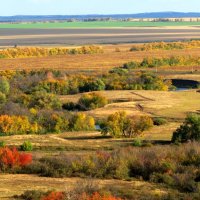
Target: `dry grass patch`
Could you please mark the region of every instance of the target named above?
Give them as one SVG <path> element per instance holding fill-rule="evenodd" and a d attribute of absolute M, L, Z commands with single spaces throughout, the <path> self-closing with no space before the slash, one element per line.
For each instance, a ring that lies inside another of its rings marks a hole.
<path fill-rule="evenodd" d="M 39 177 L 35 175 L 18 175 L 0 174 L 0 199 L 13 200 L 13 195 L 19 195 L 28 190 L 38 190 L 47 191 L 51 190 L 64 191 L 68 191 L 74 188 L 83 179 L 77 178 L 49 178 Z M 152 196 L 152 198 L 159 195 L 161 196 L 170 192 L 170 193 L 174 190 L 167 189 L 161 186 L 154 184 L 142 181 L 131 181 L 127 182 L 127 181 L 114 180 L 97 180 L 96 181 L 100 187 L 111 187 L 116 190 L 127 191 L 131 192 L 135 197 L 143 195 L 147 196 Z"/>

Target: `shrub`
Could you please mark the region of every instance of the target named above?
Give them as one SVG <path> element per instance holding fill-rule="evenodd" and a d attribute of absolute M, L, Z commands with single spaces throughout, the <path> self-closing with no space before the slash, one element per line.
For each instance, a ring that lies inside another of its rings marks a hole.
<path fill-rule="evenodd" d="M 82 194 L 79 199 L 82 200 L 123 200 L 121 198 L 117 198 L 111 195 L 102 195 L 96 192 L 94 194 L 90 195 L 89 195 L 85 193 Z"/>
<path fill-rule="evenodd" d="M 103 96 L 97 93 L 88 93 L 90 94 L 85 94 L 79 99 L 78 104 L 83 110 L 90 110 L 103 107 L 108 103 L 108 100 Z"/>
<path fill-rule="evenodd" d="M 33 190 L 28 190 L 30 191 L 25 191 L 22 195 L 18 196 L 15 196 L 16 199 L 25 200 L 41 200 L 41 199 L 44 195 L 45 193 L 41 191 Z"/>
<path fill-rule="evenodd" d="M 11 149 L 7 147 L 3 147 L 5 148 L 0 148 L 0 168 L 1 170 L 12 169 L 16 167 L 23 167 L 29 165 L 32 161 L 32 155 L 30 154 L 19 153 L 16 148 Z"/>
<path fill-rule="evenodd" d="M 158 117 L 159 118 L 155 117 L 157 118 L 153 118 L 153 121 L 154 125 L 158 126 L 165 125 L 168 121 L 166 119 Z"/>
<path fill-rule="evenodd" d="M 186 118 L 184 123 L 173 133 L 172 142 L 186 142 L 190 140 L 193 141 L 195 140 L 198 141 L 200 140 L 200 115 L 196 114 L 191 114 L 190 116 L 189 114 L 187 118 Z"/>
<path fill-rule="evenodd" d="M 64 193 L 60 192 L 52 192 L 50 193 L 46 196 L 41 199 L 42 200 L 64 200 Z"/>
<path fill-rule="evenodd" d="M 0 141 L 0 148 L 3 147 L 7 146 L 5 145 L 7 144 L 3 141 Z"/>
<path fill-rule="evenodd" d="M 31 142 L 30 141 L 26 141 L 20 146 L 20 150 L 25 151 L 32 151 L 33 150 L 33 146 Z"/>
<path fill-rule="evenodd" d="M 141 147 L 143 144 L 141 140 L 139 139 L 135 139 L 133 142 L 133 146 L 137 147 Z"/>

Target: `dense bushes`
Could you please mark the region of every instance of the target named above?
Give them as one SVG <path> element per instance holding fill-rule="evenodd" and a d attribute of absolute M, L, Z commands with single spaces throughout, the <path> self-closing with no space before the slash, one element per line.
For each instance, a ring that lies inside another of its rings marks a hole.
<path fill-rule="evenodd" d="M 41 48 L 35 47 L 37 48 L 32 47 L 20 48 L 11 48 L 3 50 L 0 51 L 0 59 L 9 58 L 17 58 L 36 57 L 54 56 L 59 55 L 65 55 L 72 54 L 70 55 L 77 54 L 88 54 L 103 53 L 103 49 L 101 47 L 95 46 L 82 46 L 84 47 L 67 49 L 65 48 Z"/>
<path fill-rule="evenodd" d="M 107 135 L 105 134 L 109 134 L 114 137 L 135 137 L 139 135 L 146 130 L 147 130 L 153 126 L 153 122 L 151 118 L 147 116 L 131 117 L 127 117 L 126 113 L 124 112 L 116 112 L 108 117 L 106 121 L 101 124 L 102 134 Z"/>
<path fill-rule="evenodd" d="M 77 194 L 72 194 L 69 192 L 49 192 L 33 191 L 26 191 L 25 193 L 21 195 L 16 197 L 17 199 L 26 200 L 122 200 L 121 198 L 117 198 L 109 194 L 101 194 L 97 192 L 95 192 L 91 194 L 84 192 L 81 194 L 76 193 L 76 191 L 74 191 L 72 192 Z"/>
<path fill-rule="evenodd" d="M 4 148 L 0 148 L 0 170 L 4 172 L 7 170 L 13 170 L 15 168 L 19 168 L 24 167 L 28 165 L 32 162 L 32 155 L 30 154 L 19 153 L 16 148 L 11 149 L 7 147 L 2 147 Z"/>
<path fill-rule="evenodd" d="M 200 168 L 199 170 L 200 158 L 200 147 L 198 143 L 193 143 L 189 144 L 186 144 L 182 146 L 164 146 L 165 150 L 163 152 L 163 146 L 145 147 L 132 147 L 116 150 L 113 152 L 97 152 L 96 154 L 71 156 L 61 155 L 56 157 L 50 157 L 42 158 L 25 169 L 26 173 L 36 173 L 43 176 L 58 177 L 68 177 L 77 176 L 84 177 L 111 178 L 123 179 L 138 178 L 149 181 L 150 180 L 155 182 L 164 183 L 170 186 L 178 189 L 184 192 L 193 192 L 198 191 L 198 187 Z"/>
<path fill-rule="evenodd" d="M 173 134 L 172 141 L 175 142 L 186 142 L 190 140 L 191 141 L 200 141 L 200 115 L 196 114 L 192 114 L 187 117 L 185 121 Z"/>
<path fill-rule="evenodd" d="M 191 40 L 193 41 L 183 42 L 161 42 L 147 43 L 140 45 L 135 45 L 129 50 L 132 51 L 143 51 L 160 50 L 169 50 L 184 49 L 199 48 L 200 46 L 200 41 L 198 40 Z"/>

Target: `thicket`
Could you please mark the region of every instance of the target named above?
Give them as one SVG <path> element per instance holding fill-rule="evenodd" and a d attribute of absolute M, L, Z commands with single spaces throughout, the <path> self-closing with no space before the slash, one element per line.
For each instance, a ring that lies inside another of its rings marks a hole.
<path fill-rule="evenodd" d="M 91 45 L 93 46 L 85 46 L 78 48 L 69 48 L 71 49 L 63 48 L 50 48 L 28 47 L 24 48 L 24 47 L 11 48 L 5 49 L 0 51 L 0 59 L 7 58 L 17 58 L 36 57 L 57 56 L 58 55 L 65 55 L 86 54 L 90 54 L 103 53 L 103 49 L 101 47 Z"/>
<path fill-rule="evenodd" d="M 130 147 L 117 150 L 110 152 L 97 152 L 96 154 L 80 156 L 76 155 L 60 155 L 56 157 L 46 157 L 33 161 L 35 162 L 24 169 L 24 173 L 30 173 L 48 177 L 71 177 L 76 176 L 84 177 L 106 178 L 126 179 L 137 178 L 149 181 L 166 184 L 171 187 L 179 190 L 182 192 L 194 193 L 199 192 L 200 170 L 200 148 L 199 143 L 192 143 L 179 146 L 168 146 L 138 147 Z"/>
<path fill-rule="evenodd" d="M 160 50 L 172 50 L 185 49 L 200 48 L 200 41 L 198 40 L 191 40 L 193 41 L 177 42 L 161 42 L 147 43 L 140 45 L 135 45 L 129 50 L 132 51 L 143 51 Z"/>

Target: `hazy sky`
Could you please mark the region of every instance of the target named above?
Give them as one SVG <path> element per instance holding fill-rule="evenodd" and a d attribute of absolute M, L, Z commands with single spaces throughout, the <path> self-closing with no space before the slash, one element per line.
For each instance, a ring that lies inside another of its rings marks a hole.
<path fill-rule="evenodd" d="M 0 9 L 0 16 L 21 15 L 34 15 L 38 14 L 45 15 L 49 14 L 50 15 L 58 14 L 61 15 L 84 14 L 117 14 L 149 12 L 164 11 L 171 11 L 194 12 L 200 12 L 200 0 L 1 0 Z"/>

